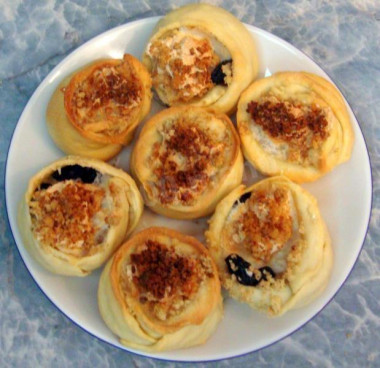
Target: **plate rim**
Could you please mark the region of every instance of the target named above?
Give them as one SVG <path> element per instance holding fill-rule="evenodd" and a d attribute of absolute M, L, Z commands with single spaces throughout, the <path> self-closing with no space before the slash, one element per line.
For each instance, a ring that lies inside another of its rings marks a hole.
<path fill-rule="evenodd" d="M 368 209 L 365 229 L 361 243 L 349 272 L 339 286 L 327 301 L 308 319 L 300 325 L 286 333 L 274 341 L 260 347 L 234 355 L 228 355 L 215 358 L 196 360 L 181 359 L 179 358 L 173 359 L 152 355 L 147 352 L 136 350 L 131 350 L 127 347 L 117 345 L 98 336 L 76 321 L 61 309 L 47 294 L 40 285 L 27 265 L 22 255 L 14 234 L 14 228 L 10 219 L 9 210 L 9 205 L 10 199 L 8 195 L 9 180 L 9 157 L 12 149 L 15 136 L 20 128 L 19 124 L 30 108 L 37 96 L 45 81 L 52 78 L 56 72 L 60 69 L 62 64 L 66 63 L 68 57 L 73 57 L 89 44 L 95 42 L 98 38 L 102 38 L 121 29 L 135 26 L 139 23 L 154 22 L 162 18 L 162 16 L 152 16 L 130 21 L 109 29 L 91 38 L 67 54 L 42 80 L 29 98 L 20 115 L 11 136 L 7 149 L 5 163 L 4 178 L 5 216 L 10 232 L 19 255 L 30 276 L 36 284 L 38 288 L 51 304 L 60 312 L 72 323 L 90 335 L 98 340 L 122 351 L 146 358 L 174 362 L 213 362 L 241 357 L 261 350 L 269 347 L 279 342 L 297 332 L 321 313 L 331 302 L 345 285 L 347 281 L 354 269 L 359 259 L 368 235 L 373 208 L 373 174 L 371 158 L 366 139 L 358 119 L 355 113 L 343 92 L 327 72 L 311 57 L 302 50 L 293 45 L 289 42 L 270 32 L 251 24 L 243 23 L 251 33 L 261 34 L 265 37 L 269 37 L 280 43 L 288 49 L 301 53 L 319 68 L 337 88 L 355 119 L 363 141 L 369 168 L 369 203 L 367 203 Z"/>

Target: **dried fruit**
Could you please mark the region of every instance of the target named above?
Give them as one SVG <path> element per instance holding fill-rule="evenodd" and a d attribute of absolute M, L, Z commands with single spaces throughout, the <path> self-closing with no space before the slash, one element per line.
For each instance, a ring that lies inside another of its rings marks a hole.
<path fill-rule="evenodd" d="M 251 192 L 246 192 L 248 193 L 245 193 L 239 197 L 239 199 L 235 201 L 233 206 L 234 206 L 240 203 L 245 203 L 251 196 Z"/>
<path fill-rule="evenodd" d="M 48 183 L 41 183 L 39 187 L 40 190 L 44 190 L 50 187 L 52 184 Z"/>
<path fill-rule="evenodd" d="M 214 69 L 211 74 L 211 79 L 213 83 L 217 85 L 221 85 L 226 86 L 227 84 L 225 80 L 226 75 L 223 71 L 223 65 L 230 63 L 232 64 L 232 59 L 228 59 L 230 60 L 225 60 L 218 64 Z"/>
<path fill-rule="evenodd" d="M 269 275 L 274 278 L 275 274 L 273 270 L 268 266 L 262 267 L 257 270 L 251 270 L 250 268 L 251 264 L 238 255 L 236 254 L 230 254 L 225 260 L 229 273 L 235 275 L 238 282 L 243 285 L 250 286 L 257 286 L 262 280 L 267 281 Z M 258 276 L 259 272 L 261 274 Z"/>
<path fill-rule="evenodd" d="M 95 169 L 88 167 L 83 167 L 79 165 L 75 164 L 76 165 L 71 165 L 65 166 L 53 172 L 52 176 L 55 180 L 59 181 L 70 180 L 79 180 L 85 183 L 93 183 L 98 173 Z"/>

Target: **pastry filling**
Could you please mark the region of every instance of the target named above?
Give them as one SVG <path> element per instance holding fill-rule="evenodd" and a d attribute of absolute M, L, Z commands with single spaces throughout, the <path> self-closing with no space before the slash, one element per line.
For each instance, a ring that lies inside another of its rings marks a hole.
<path fill-rule="evenodd" d="M 196 123 L 191 118 L 181 117 L 174 121 L 164 124 L 159 132 L 163 140 L 154 144 L 150 162 L 154 176 L 151 182 L 151 190 L 154 196 L 163 204 L 171 204 L 192 205 L 202 193 L 211 187 L 217 176 L 223 175 L 225 168 L 232 150 L 231 138 L 226 130 L 218 135 L 208 128 Z"/>
<path fill-rule="evenodd" d="M 211 75 L 211 79 L 214 84 L 219 85 L 228 86 L 232 81 L 232 59 L 228 60 L 225 60 L 218 64 L 212 72 Z"/>
<path fill-rule="evenodd" d="M 265 266 L 258 269 L 251 269 L 251 264 L 243 259 L 243 258 L 236 254 L 232 254 L 227 256 L 225 260 L 229 273 L 235 276 L 237 281 L 242 285 L 251 286 L 257 286 L 260 282 L 264 281 L 268 281 L 269 278 L 275 278 L 275 274 L 269 266 Z"/>
<path fill-rule="evenodd" d="M 165 95 L 165 103 L 172 105 L 188 102 L 192 100 L 201 98 L 205 95 L 213 88 L 215 84 L 227 85 L 231 83 L 232 79 L 232 71 L 231 60 L 221 66 L 221 62 L 231 57 L 226 49 L 221 43 L 211 36 L 201 31 L 191 28 L 181 27 L 181 28 L 167 32 L 161 37 L 151 43 L 147 47 L 147 55 L 151 58 L 152 64 L 152 80 L 154 88 L 160 91 L 160 96 Z M 217 74 L 213 71 L 217 69 L 220 70 Z M 218 78 L 211 76 L 218 74 Z"/>
<path fill-rule="evenodd" d="M 89 171 L 80 170 L 80 175 L 84 176 L 84 180 L 78 178 L 78 174 L 75 170 L 76 164 L 61 169 L 53 173 L 34 193 L 29 204 L 32 226 L 32 231 L 36 240 L 44 247 L 50 247 L 63 253 L 77 257 L 83 257 L 96 253 L 108 234 L 110 226 L 117 224 L 120 219 L 114 212 L 115 203 L 114 199 L 118 190 L 106 175 L 97 174 L 97 178 L 88 178 Z M 67 176 L 72 177 L 67 180 Z"/>
<path fill-rule="evenodd" d="M 123 133 L 128 127 L 130 119 L 141 104 L 142 98 L 142 86 L 131 65 L 125 61 L 117 65 L 109 64 L 103 64 L 92 71 L 92 73 L 83 78 L 73 78 L 70 84 L 75 83 L 72 89 L 70 85 L 66 88 L 65 97 L 65 105 L 70 117 L 81 129 L 89 132 L 102 134 L 111 137 Z"/>
<path fill-rule="evenodd" d="M 231 254 L 226 259 L 227 266 L 231 275 L 243 277 L 242 270 L 249 276 L 261 281 L 263 270 L 267 273 L 269 267 L 271 271 L 268 275 L 280 274 L 286 272 L 287 258 L 293 246 L 297 244 L 298 238 L 297 231 L 298 225 L 292 197 L 289 191 L 280 187 L 276 187 L 269 190 L 258 189 L 244 195 L 234 205 L 227 219 L 222 238 L 229 244 L 227 248 L 236 253 L 230 260 Z M 234 264 L 238 273 L 234 272 Z M 246 284 L 248 282 L 240 282 Z"/>
<path fill-rule="evenodd" d="M 198 256 L 182 255 L 176 252 L 174 248 L 168 247 L 156 241 L 148 240 L 144 245 L 140 246 L 137 252 L 130 255 L 130 262 L 124 268 L 124 272 L 121 273 L 121 286 L 132 281 L 139 293 L 139 302 L 147 307 L 156 318 L 163 321 L 168 319 L 180 313 L 184 310 L 190 301 L 195 298 L 202 283 L 207 278 L 213 276 L 211 261 L 206 256 Z M 126 286 L 122 288 L 126 294 L 128 289 Z"/>
<path fill-rule="evenodd" d="M 314 105 L 309 107 L 301 104 L 288 101 L 283 102 L 273 97 L 262 102 L 252 101 L 247 105 L 247 111 L 251 117 L 254 123 L 252 128 L 257 138 L 267 150 L 276 155 L 288 160 L 302 164 L 307 164 L 318 165 L 319 161 L 318 153 L 329 134 L 329 126 L 326 114 L 322 109 Z M 264 139 L 263 134 L 270 137 L 272 139 Z"/>

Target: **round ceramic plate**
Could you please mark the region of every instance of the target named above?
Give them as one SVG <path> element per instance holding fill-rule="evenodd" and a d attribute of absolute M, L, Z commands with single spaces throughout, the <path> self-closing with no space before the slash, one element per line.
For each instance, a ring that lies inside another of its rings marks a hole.
<path fill-rule="evenodd" d="M 277 341 L 301 327 L 321 310 L 331 299 L 347 278 L 359 254 L 365 238 L 370 214 L 372 188 L 370 167 L 367 149 L 356 118 L 348 106 L 355 133 L 355 142 L 351 160 L 316 182 L 305 186 L 318 200 L 331 235 L 335 258 L 331 279 L 324 293 L 316 300 L 304 308 L 289 312 L 279 318 L 269 318 L 229 298 L 225 298 L 225 315 L 216 332 L 204 345 L 193 348 L 154 354 L 136 353 L 164 359 L 184 361 L 203 361 L 227 358 L 254 351 Z M 9 221 L 20 253 L 31 275 L 48 298 L 70 319 L 89 333 L 115 346 L 128 350 L 119 343 L 115 335 L 110 332 L 100 317 L 97 306 L 97 286 L 101 269 L 85 278 L 66 277 L 54 275 L 42 269 L 26 251 L 17 226 L 17 209 L 30 177 L 52 161 L 65 155 L 55 147 L 49 136 L 45 124 L 45 110 L 53 91 L 62 79 L 81 66 L 99 58 L 121 58 L 124 53 L 131 53 L 139 58 L 158 17 L 133 22 L 113 29 L 89 41 L 67 57 L 48 75 L 34 93 L 21 116 L 13 136 L 9 151 L 6 170 L 6 198 Z M 281 39 L 255 27 L 247 26 L 255 39 L 258 51 L 261 78 L 283 70 L 312 72 L 329 79 L 322 69 L 301 52 Z M 181 222 L 159 217 L 146 210 L 139 226 L 140 229 L 155 224 L 173 227 L 203 240 L 203 232 L 207 225 L 205 220 Z M 129 150 L 125 149 L 112 163 L 128 171 Z M 245 180 L 251 182 L 259 178 L 247 163 Z M 155 103 L 150 115 L 162 108 Z"/>

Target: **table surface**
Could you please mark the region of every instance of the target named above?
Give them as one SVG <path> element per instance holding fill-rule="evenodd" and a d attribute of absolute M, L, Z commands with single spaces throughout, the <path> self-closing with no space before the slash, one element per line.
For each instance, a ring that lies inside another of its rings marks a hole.
<path fill-rule="evenodd" d="M 370 154 L 373 178 L 373 207 L 369 230 L 361 255 L 346 283 L 328 306 L 303 328 L 281 341 L 265 349 L 240 357 L 218 362 L 200 363 L 202 367 L 226 366 L 233 367 L 379 367 L 380 315 L 380 212 L 379 180 L 380 114 L 380 0 L 290 0 L 230 1 L 206 1 L 224 7 L 244 22 L 266 30 L 286 40 L 314 59 L 332 78 L 348 100 L 361 126 Z M 51 304 L 32 279 L 20 258 L 7 221 L 4 197 L 4 176 L 7 153 L 12 134 L 22 111 L 36 88 L 53 67 L 77 47 L 98 34 L 129 21 L 162 14 L 189 1 L 159 0 L 131 1 L 111 0 L 36 0 L 32 1 L 12 0 L 0 0 L 0 108 L 2 119 L 2 132 L 0 136 L 1 203 L 0 209 L 0 367 L 115 367 L 119 366 L 138 367 L 180 367 L 182 363 L 171 363 L 145 358 L 116 349 L 94 338 L 75 325 Z"/>

